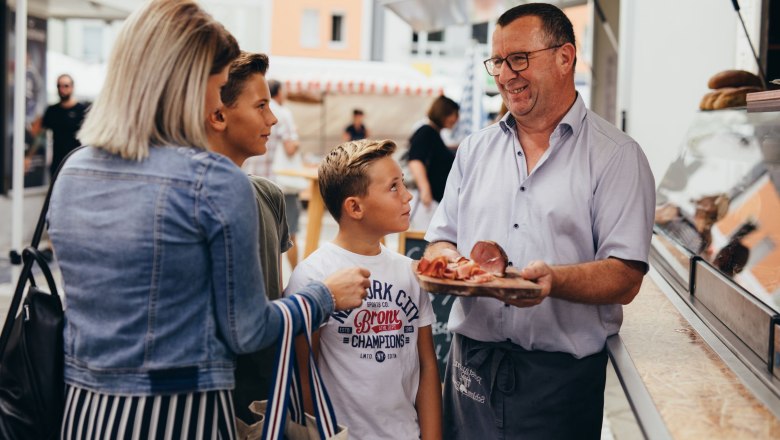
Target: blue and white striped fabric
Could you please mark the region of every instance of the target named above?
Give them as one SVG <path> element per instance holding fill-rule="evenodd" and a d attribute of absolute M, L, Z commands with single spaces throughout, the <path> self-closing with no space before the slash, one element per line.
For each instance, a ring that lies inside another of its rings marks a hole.
<path fill-rule="evenodd" d="M 285 418 L 289 404 L 291 421 L 299 425 L 306 425 L 306 416 L 303 409 L 303 398 L 298 369 L 295 362 L 294 347 L 293 320 L 295 315 L 302 316 L 305 323 L 305 332 L 309 348 L 309 378 L 319 438 L 324 440 L 336 436 L 340 431 L 332 404 L 323 383 L 311 349 L 312 318 L 310 305 L 304 297 L 293 295 L 294 308 L 282 302 L 271 303 L 282 310 L 282 330 L 275 363 L 276 379 L 267 403 L 262 436 L 263 440 L 281 440 L 285 434 Z"/>

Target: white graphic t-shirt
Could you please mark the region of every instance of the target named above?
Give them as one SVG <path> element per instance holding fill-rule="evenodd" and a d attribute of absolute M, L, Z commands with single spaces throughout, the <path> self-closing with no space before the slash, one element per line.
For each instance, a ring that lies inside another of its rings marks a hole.
<path fill-rule="evenodd" d="M 417 349 L 418 329 L 432 324 L 435 320 L 428 293 L 420 288 L 412 271 L 410 258 L 382 247 L 379 256 L 366 256 L 353 253 L 327 242 L 296 267 L 285 290 L 285 296 L 297 291 L 313 280 L 321 281 L 339 269 L 357 266 L 366 267 L 371 273 L 367 298 L 360 308 L 348 311 L 334 312 L 320 329 L 320 349 L 318 365 L 330 396 L 339 422 L 349 428 L 350 438 L 359 440 L 376 439 L 417 439 L 420 435 L 417 414 L 414 406 L 419 383 L 419 361 Z"/>

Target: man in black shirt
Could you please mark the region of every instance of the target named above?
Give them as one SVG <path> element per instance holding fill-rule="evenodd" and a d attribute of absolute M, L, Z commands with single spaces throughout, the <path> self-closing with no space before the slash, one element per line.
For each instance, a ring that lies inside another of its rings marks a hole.
<path fill-rule="evenodd" d="M 343 135 L 343 139 L 345 142 L 368 138 L 369 136 L 368 130 L 363 123 L 364 113 L 361 109 L 353 109 L 353 122 L 345 128 Z"/>
<path fill-rule="evenodd" d="M 79 141 L 76 137 L 77 133 L 81 126 L 89 105 L 77 101 L 73 95 L 74 82 L 71 76 L 66 73 L 57 77 L 57 88 L 60 102 L 50 106 L 45 111 L 42 122 L 42 126 L 51 130 L 53 135 L 53 155 L 50 169 L 52 176 L 64 158 L 68 153 L 80 145 Z"/>

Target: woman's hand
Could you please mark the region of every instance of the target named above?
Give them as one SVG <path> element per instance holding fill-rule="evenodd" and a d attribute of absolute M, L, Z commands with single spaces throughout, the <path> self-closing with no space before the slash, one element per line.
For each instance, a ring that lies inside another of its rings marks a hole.
<path fill-rule="evenodd" d="M 353 267 L 337 271 L 327 278 L 324 282 L 332 294 L 335 300 L 334 306 L 335 310 L 347 310 L 359 307 L 366 296 L 369 285 L 369 279 L 370 273 L 367 269 L 359 267 Z"/>

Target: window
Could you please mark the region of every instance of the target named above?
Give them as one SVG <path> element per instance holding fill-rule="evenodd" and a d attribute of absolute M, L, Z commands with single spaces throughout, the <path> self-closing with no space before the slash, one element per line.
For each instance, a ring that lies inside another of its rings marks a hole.
<path fill-rule="evenodd" d="M 334 13 L 331 17 L 331 36 L 330 41 L 336 43 L 340 43 L 344 41 L 344 16 L 341 14 L 336 14 Z"/>
<path fill-rule="evenodd" d="M 102 28 L 97 26 L 83 26 L 83 60 L 91 62 L 101 62 L 103 57 L 102 36 Z"/>
<path fill-rule="evenodd" d="M 480 44 L 488 44 L 488 22 L 483 22 L 485 23 L 480 23 L 472 25 L 472 40 L 476 41 Z"/>
<path fill-rule="evenodd" d="M 444 31 L 437 31 L 435 32 L 430 32 L 429 31 L 427 40 L 430 42 L 443 42 L 444 40 Z"/>
<path fill-rule="evenodd" d="M 302 47 L 307 48 L 317 48 L 320 44 L 319 19 L 319 11 L 312 9 L 305 9 L 301 19 L 301 31 L 300 42 Z"/>

